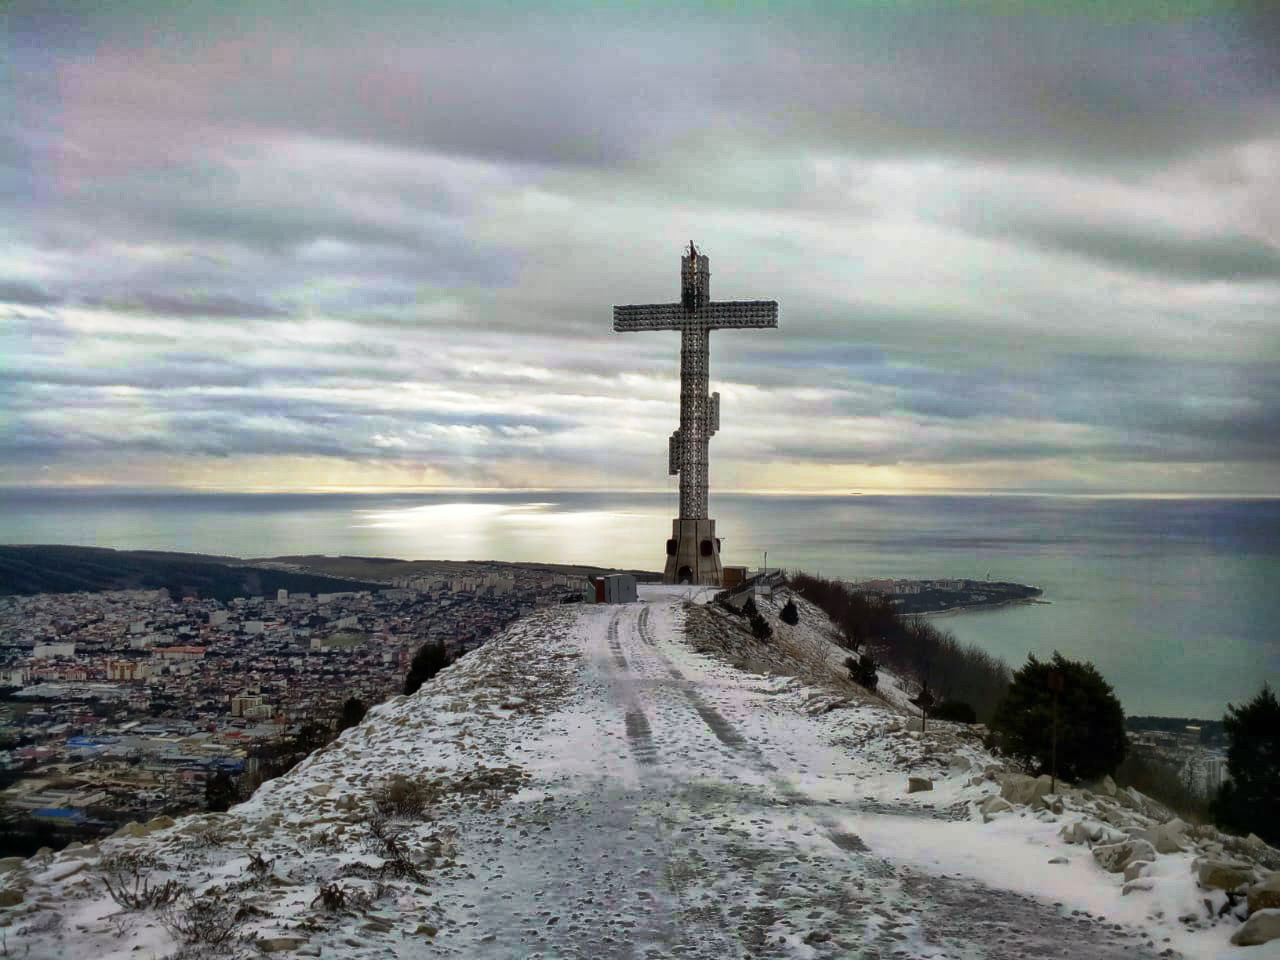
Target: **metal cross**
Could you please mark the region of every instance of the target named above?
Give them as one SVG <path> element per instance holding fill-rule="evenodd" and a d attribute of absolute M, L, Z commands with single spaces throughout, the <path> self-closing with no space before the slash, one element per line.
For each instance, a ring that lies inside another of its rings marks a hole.
<path fill-rule="evenodd" d="M 714 329 L 777 327 L 777 301 L 748 301 L 712 302 L 709 295 L 710 275 L 708 256 L 698 253 L 692 242 L 682 260 L 680 303 L 613 306 L 615 332 L 674 330 L 681 331 L 681 387 L 680 426 L 669 441 L 669 474 L 680 474 L 680 519 L 704 519 L 708 511 L 708 440 L 719 428 L 719 393 L 709 394 L 709 332 Z"/>

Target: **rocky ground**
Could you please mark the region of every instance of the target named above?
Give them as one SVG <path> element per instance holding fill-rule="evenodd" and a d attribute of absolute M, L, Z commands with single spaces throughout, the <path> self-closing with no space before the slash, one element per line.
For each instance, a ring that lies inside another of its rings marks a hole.
<path fill-rule="evenodd" d="M 1264 845 L 1181 824 L 1148 800 L 1107 783 L 1057 791 L 1000 764 L 972 729 L 942 724 L 921 735 L 896 708 L 903 685 L 886 678 L 887 702 L 844 682 L 825 618 L 801 601 L 802 623 L 787 628 L 768 607 L 775 638 L 761 645 L 738 619 L 668 588 L 647 588 L 636 605 L 563 607 L 531 617 L 442 673 L 418 693 L 375 707 L 364 722 L 232 811 L 135 826 L 100 844 L 0 864 L 0 950 L 16 956 L 124 958 L 283 955 L 336 957 L 983 957 L 1274 957 L 1276 944 L 1235 947 L 1230 938 L 1273 923 L 1277 853 Z"/>

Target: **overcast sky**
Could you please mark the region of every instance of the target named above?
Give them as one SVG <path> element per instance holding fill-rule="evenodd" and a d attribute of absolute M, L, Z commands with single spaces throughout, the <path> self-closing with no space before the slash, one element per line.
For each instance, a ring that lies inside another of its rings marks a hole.
<path fill-rule="evenodd" d="M 1280 494 L 1280 20 L 1235 3 L 1078 3 L 1070 16 L 1036 4 L 708 5 L 702 14 L 655 6 L 384 3 L 38 3 L 0 11 L 0 484 L 118 484 L 260 490 L 456 487 L 665 489 L 667 438 L 678 422 L 678 336 L 611 332 L 611 304 L 678 300 L 679 252 L 691 238 L 711 257 L 713 298 L 779 300 L 780 329 L 712 334 L 711 386 L 722 394 L 722 429 L 711 444 L 712 489 L 869 490 L 927 489 Z"/>

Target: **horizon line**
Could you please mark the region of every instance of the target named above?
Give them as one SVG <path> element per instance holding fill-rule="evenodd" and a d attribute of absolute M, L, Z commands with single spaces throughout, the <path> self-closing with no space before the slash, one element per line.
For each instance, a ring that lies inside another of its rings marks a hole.
<path fill-rule="evenodd" d="M 61 494 L 126 494 L 212 496 L 328 496 L 391 495 L 560 494 L 669 495 L 675 500 L 675 492 L 665 488 L 643 487 L 493 487 L 471 486 L 311 486 L 293 489 L 273 487 L 248 488 L 128 485 L 86 483 L 45 486 L 0 483 L 0 497 L 7 493 L 54 495 Z M 1199 500 L 1279 500 L 1280 493 L 1196 491 L 1072 491 L 1019 488 L 1003 489 L 977 488 L 865 488 L 820 488 L 778 489 L 727 488 L 714 492 L 713 496 L 799 497 L 908 496 L 1037 497 L 1088 499 Z"/>

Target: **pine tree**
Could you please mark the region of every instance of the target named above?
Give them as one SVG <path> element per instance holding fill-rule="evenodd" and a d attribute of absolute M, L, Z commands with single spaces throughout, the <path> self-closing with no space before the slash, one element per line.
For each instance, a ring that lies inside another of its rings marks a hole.
<path fill-rule="evenodd" d="M 845 666 L 849 669 L 851 679 L 868 690 L 875 690 L 878 685 L 878 669 L 879 665 L 875 659 L 868 654 L 863 654 L 860 658 L 850 657 L 845 659 Z"/>
<path fill-rule="evenodd" d="M 234 781 L 226 771 L 218 770 L 206 780 L 206 810 L 213 812 L 224 812 L 237 801 L 237 789 Z"/>
<path fill-rule="evenodd" d="M 799 614 L 793 598 L 788 600 L 781 611 L 780 616 L 781 620 L 785 623 L 793 626 L 798 624 L 799 620 Z"/>
<path fill-rule="evenodd" d="M 1068 660 L 1055 650 L 1052 661 L 1040 662 L 1033 655 L 1015 674 L 991 721 L 992 728 L 1005 736 L 1004 750 L 1033 768 L 1036 773 L 1050 773 L 1053 755 L 1054 707 L 1050 676 L 1055 673 L 1061 676 L 1061 693 L 1057 695 L 1057 775 L 1071 782 L 1090 780 L 1115 771 L 1128 749 L 1123 710 L 1112 688 L 1090 662 Z"/>
<path fill-rule="evenodd" d="M 1227 762 L 1230 779 L 1223 784 L 1211 805 L 1211 813 L 1218 826 L 1244 833 L 1253 832 L 1270 844 L 1280 843 L 1280 824 L 1275 814 L 1277 800 L 1280 796 L 1280 703 L 1268 685 L 1264 685 L 1261 692 L 1243 707 L 1228 705 L 1228 713 L 1223 719 L 1223 727 L 1230 741 Z"/>
<path fill-rule="evenodd" d="M 762 615 L 756 614 L 750 618 L 750 626 L 753 634 L 758 640 L 765 641 L 769 640 L 772 636 L 772 628 Z"/>
<path fill-rule="evenodd" d="M 443 642 L 424 644 L 414 656 L 404 683 L 403 693 L 407 695 L 413 694 L 427 681 L 453 662 L 449 656 Z"/>
<path fill-rule="evenodd" d="M 338 721 L 337 732 L 339 733 L 351 727 L 358 725 L 363 719 L 367 711 L 367 707 L 362 700 L 354 696 L 347 699 L 343 704 L 341 713 Z"/>

